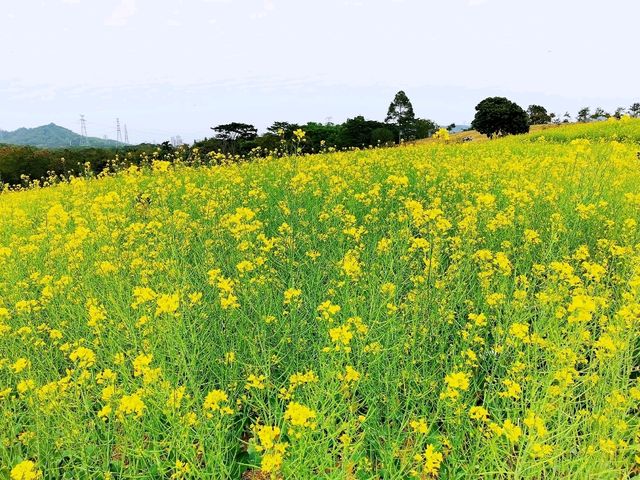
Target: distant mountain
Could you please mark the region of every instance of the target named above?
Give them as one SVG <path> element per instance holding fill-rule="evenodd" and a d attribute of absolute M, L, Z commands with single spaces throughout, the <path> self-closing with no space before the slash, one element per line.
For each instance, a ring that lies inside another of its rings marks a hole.
<path fill-rule="evenodd" d="M 26 145 L 43 148 L 57 148 L 80 147 L 114 147 L 118 146 L 118 142 L 111 140 L 107 140 L 94 137 L 89 137 L 86 139 L 80 135 L 70 130 L 52 123 L 34 128 L 20 128 L 14 131 L 4 131 L 0 130 L 0 144 Z"/>

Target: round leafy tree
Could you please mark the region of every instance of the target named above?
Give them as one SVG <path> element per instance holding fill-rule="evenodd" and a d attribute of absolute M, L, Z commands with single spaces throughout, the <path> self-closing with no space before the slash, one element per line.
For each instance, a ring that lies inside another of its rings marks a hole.
<path fill-rule="evenodd" d="M 528 108 L 527 113 L 529 117 L 529 123 L 532 125 L 537 125 L 551 123 L 552 119 L 551 115 L 547 111 L 545 107 L 538 105 L 530 105 Z"/>
<path fill-rule="evenodd" d="M 476 111 L 475 117 L 471 125 L 473 129 L 491 138 L 495 135 L 518 134 L 529 132 L 529 120 L 527 114 L 520 106 L 504 97 L 490 97 L 483 100 L 475 107 Z"/>

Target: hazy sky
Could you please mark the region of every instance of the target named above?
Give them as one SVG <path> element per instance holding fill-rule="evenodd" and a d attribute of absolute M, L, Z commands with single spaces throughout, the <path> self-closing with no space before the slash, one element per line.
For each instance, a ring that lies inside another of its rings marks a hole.
<path fill-rule="evenodd" d="M 115 137 L 115 117 L 127 125 L 131 142 L 160 141 L 178 133 L 188 142 L 211 134 L 209 127 L 231 121 L 251 122 L 262 130 L 274 120 L 339 122 L 359 114 L 381 121 L 396 90 L 405 89 L 417 114 L 443 124 L 471 122 L 477 102 L 489 95 L 506 96 L 524 106 L 537 102 L 561 114 L 588 105 L 612 110 L 640 100 L 639 34 L 640 0 L 629 0 L 227 0 L 3 0 L 0 15 L 0 128 L 7 130 L 53 122 L 79 132 L 79 114 L 86 115 L 89 135 Z"/>

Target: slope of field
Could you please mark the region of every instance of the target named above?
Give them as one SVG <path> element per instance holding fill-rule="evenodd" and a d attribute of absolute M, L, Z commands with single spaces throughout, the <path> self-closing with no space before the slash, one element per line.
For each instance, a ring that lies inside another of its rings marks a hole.
<path fill-rule="evenodd" d="M 629 117 L 624 117 L 619 121 L 613 118 L 603 122 L 577 123 L 557 128 L 543 130 L 533 131 L 530 137 L 533 141 L 543 137 L 547 141 L 566 143 L 576 139 L 587 139 L 591 141 L 613 141 L 626 142 L 640 144 L 640 130 L 637 126 L 637 120 L 630 119 Z"/>
<path fill-rule="evenodd" d="M 612 117 L 606 121 L 583 123 L 557 124 L 531 125 L 530 134 L 526 137 L 532 140 L 544 140 L 552 142 L 567 143 L 576 139 L 587 139 L 591 141 L 616 141 L 640 144 L 640 132 L 637 121 L 629 117 L 624 117 L 619 121 Z M 488 137 L 473 130 L 461 131 L 450 134 L 449 143 L 460 143 L 469 141 L 478 142 L 490 141 Z M 438 143 L 438 138 L 431 137 L 419 140 L 415 143 Z"/>
<path fill-rule="evenodd" d="M 108 177 L 0 195 L 0 478 L 172 478 L 398 479 L 409 478 L 628 478 L 639 472 L 640 256 L 640 169 L 636 144 L 579 140 L 565 143 L 538 141 L 523 136 L 476 144 L 427 144 L 386 149 L 259 161 L 240 165 L 195 168 L 159 162 Z M 640 129 L 640 121 L 606 124 L 606 128 Z"/>

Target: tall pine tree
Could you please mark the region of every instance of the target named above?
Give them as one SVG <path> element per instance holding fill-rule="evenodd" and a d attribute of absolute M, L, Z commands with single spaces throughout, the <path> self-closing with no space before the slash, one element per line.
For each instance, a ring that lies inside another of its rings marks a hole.
<path fill-rule="evenodd" d="M 399 140 L 412 139 L 415 137 L 415 127 L 416 120 L 412 105 L 404 91 L 399 91 L 395 96 L 388 109 L 387 116 L 385 120 L 386 123 L 393 124 L 397 126 L 399 133 Z"/>

